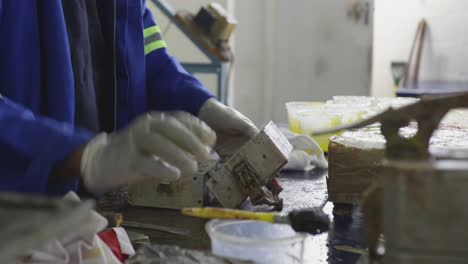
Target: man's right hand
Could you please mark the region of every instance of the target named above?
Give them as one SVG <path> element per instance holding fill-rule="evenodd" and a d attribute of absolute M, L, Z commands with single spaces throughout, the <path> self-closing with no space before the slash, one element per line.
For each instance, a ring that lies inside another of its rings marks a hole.
<path fill-rule="evenodd" d="M 214 145 L 216 140 L 216 134 L 205 123 L 189 113 L 181 112 L 151 112 L 140 117 L 124 130 L 113 134 L 102 133 L 98 135 L 86 145 L 81 160 L 81 176 L 86 187 L 91 193 L 99 194 L 145 178 L 152 178 L 162 183 L 169 183 L 180 178 L 184 174 L 194 174 L 197 169 L 197 161 L 209 158 L 210 147 Z"/>

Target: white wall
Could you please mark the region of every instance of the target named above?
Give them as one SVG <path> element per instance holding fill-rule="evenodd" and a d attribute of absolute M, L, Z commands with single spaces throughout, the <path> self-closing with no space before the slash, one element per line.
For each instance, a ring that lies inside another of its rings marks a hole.
<path fill-rule="evenodd" d="M 370 90 L 370 62 L 372 38 L 372 24 L 352 23 L 346 15 L 348 6 L 357 1 L 365 2 L 369 0 L 341 0 L 337 1 L 315 0 L 295 0 L 294 3 L 277 0 L 219 0 L 218 2 L 227 7 L 229 12 L 234 13 L 239 23 L 233 44 L 235 51 L 235 70 L 231 79 L 229 103 L 249 117 L 259 126 L 270 120 L 286 122 L 285 102 L 303 100 L 325 100 L 334 95 L 367 95 Z M 205 57 L 182 34 L 176 27 L 172 25 L 164 36 L 171 53 L 184 62 L 206 61 Z M 184 9 L 194 13 L 210 0 L 166 0 L 177 10 Z M 196 75 L 212 92 L 215 92 L 216 80 L 214 76 L 204 75 Z M 154 14 L 162 30 L 166 31 L 169 21 L 156 9 Z"/>
<path fill-rule="evenodd" d="M 265 96 L 265 89 L 266 85 L 265 76 L 267 67 L 269 62 L 267 59 L 267 33 L 266 29 L 267 23 L 266 18 L 268 13 L 270 12 L 268 2 L 271 0 L 257 0 L 253 1 L 243 0 L 236 0 L 235 15 L 239 23 L 235 35 L 235 59 L 234 86 L 230 95 L 230 101 L 232 105 L 250 118 L 255 123 L 260 125 L 263 121 L 263 99 Z"/>
<path fill-rule="evenodd" d="M 370 90 L 372 31 L 372 14 L 368 24 L 351 21 L 347 16 L 347 10 L 354 0 L 339 0 L 335 1 L 317 0 L 299 0 L 291 1 L 269 0 L 237 0 L 235 10 L 239 24 L 236 34 L 236 67 L 233 105 L 259 125 L 271 120 L 278 122 L 286 122 L 285 103 L 289 101 L 323 101 L 329 99 L 334 95 L 368 95 Z"/>
<path fill-rule="evenodd" d="M 466 26 L 468 22 L 468 0 L 376 0 L 374 39 L 374 50 L 372 94 L 378 96 L 393 96 L 393 83 L 390 68 L 391 61 L 407 61 L 416 30 L 417 24 L 420 19 L 425 18 L 428 24 L 424 45 L 420 71 L 420 80 L 463 81 L 468 81 L 468 34 L 466 34 Z"/>

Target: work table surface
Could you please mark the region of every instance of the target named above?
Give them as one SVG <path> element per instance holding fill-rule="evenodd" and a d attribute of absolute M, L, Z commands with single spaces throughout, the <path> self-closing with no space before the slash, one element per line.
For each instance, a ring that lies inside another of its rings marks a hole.
<path fill-rule="evenodd" d="M 362 215 L 359 209 L 343 205 L 337 205 L 327 202 L 326 177 L 327 171 L 315 171 L 307 172 L 282 172 L 279 179 L 284 189 L 281 195 L 284 201 L 284 213 L 297 209 L 320 206 L 325 205 L 324 210 L 332 220 L 330 232 L 307 238 L 305 252 L 305 263 L 356 263 L 361 255 L 352 251 L 358 252 L 366 248 L 362 223 Z M 130 230 L 142 233 L 150 237 L 152 243 L 177 245 L 187 248 L 203 250 L 210 250 L 210 241 L 204 229 L 205 220 L 184 216 L 176 210 L 130 207 L 125 214 L 125 219 L 129 221 L 150 224 L 179 228 L 190 231 L 190 236 L 176 235 L 154 230 L 130 228 Z"/>

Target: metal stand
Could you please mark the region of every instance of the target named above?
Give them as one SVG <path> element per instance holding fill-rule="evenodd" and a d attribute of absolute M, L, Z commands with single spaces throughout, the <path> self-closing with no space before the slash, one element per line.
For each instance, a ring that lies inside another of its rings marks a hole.
<path fill-rule="evenodd" d="M 210 63 L 181 63 L 187 71 L 192 74 L 206 73 L 213 74 L 217 74 L 217 97 L 222 103 L 227 104 L 227 99 L 228 95 L 227 91 L 228 87 L 227 81 L 228 75 L 228 64 L 229 60 L 224 59 L 224 60 L 212 52 L 211 52 L 197 39 L 194 36 L 177 18 L 177 14 L 171 6 L 164 0 L 151 0 L 170 20 L 173 23 L 178 27 L 189 40 L 193 42 L 200 51 L 210 59 Z"/>

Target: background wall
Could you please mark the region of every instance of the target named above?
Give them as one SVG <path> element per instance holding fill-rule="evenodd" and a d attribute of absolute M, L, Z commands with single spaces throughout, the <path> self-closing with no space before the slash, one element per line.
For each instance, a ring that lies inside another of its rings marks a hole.
<path fill-rule="evenodd" d="M 335 95 L 368 95 L 370 91 L 370 72 L 372 37 L 372 15 L 366 23 L 362 20 L 354 21 L 347 16 L 349 7 L 355 2 L 364 3 L 373 1 L 361 0 L 329 1 L 321 0 L 296 0 L 292 3 L 278 0 L 223 0 L 218 2 L 227 7 L 229 12 L 234 13 L 239 23 L 233 44 L 236 55 L 235 70 L 231 79 L 229 103 L 249 117 L 259 126 L 270 120 L 286 123 L 285 101 L 326 100 Z M 160 26 L 168 43 L 170 51 L 183 61 L 190 61 L 204 60 L 204 58 L 189 41 L 173 26 L 167 31 L 168 21 L 158 10 L 154 12 Z M 182 0 L 169 0 L 176 10 L 185 9 L 195 13 L 200 6 L 209 2 L 201 0 L 186 1 Z M 213 92 L 215 87 L 215 77 L 197 76 Z"/>
<path fill-rule="evenodd" d="M 393 96 L 393 83 L 389 64 L 394 60 L 407 61 L 418 22 L 421 18 L 425 18 L 428 24 L 421 63 L 420 80 L 435 80 L 451 82 L 460 81 L 464 82 L 468 81 L 468 37 L 465 26 L 468 22 L 468 0 L 376 0 L 375 16 L 372 94 L 378 96 Z"/>
<path fill-rule="evenodd" d="M 232 104 L 259 125 L 271 120 L 278 122 L 286 122 L 287 118 L 284 104 L 289 101 L 321 101 L 329 99 L 334 95 L 370 95 L 370 87 L 372 44 L 372 1 L 358 0 L 342 0 L 338 1 L 310 0 L 280 1 L 276 0 L 236 0 L 235 14 L 239 21 L 235 42 L 236 56 L 235 88 Z M 369 3 L 367 24 L 363 16 L 356 20 L 348 16 L 349 10 L 356 3 L 363 5 Z"/>
<path fill-rule="evenodd" d="M 360 23 L 354 23 L 345 15 L 349 6 L 359 0 L 328 1 L 322 0 L 300 0 L 290 1 L 268 0 L 217 0 L 228 8 L 229 12 L 234 13 L 239 22 L 235 37 L 236 66 L 230 89 L 230 103 L 251 118 L 258 126 L 271 119 L 278 121 L 285 121 L 284 102 L 295 100 L 326 100 L 333 95 L 342 94 L 356 95 L 368 93 L 370 85 L 365 84 L 372 79 L 371 92 L 373 96 L 394 96 L 394 91 L 390 68 L 391 61 L 407 61 L 418 21 L 424 17 L 428 23 L 421 65 L 420 80 L 468 81 L 468 67 L 464 66 L 468 58 L 468 34 L 464 34 L 464 27 L 468 22 L 468 0 L 375 0 L 375 8 L 373 29 Z M 181 60 L 190 62 L 204 60 L 204 56 L 173 26 L 164 34 L 171 52 Z M 210 0 L 168 0 L 177 9 L 184 9 L 195 12 Z M 215 91 L 215 77 L 206 75 L 197 75 L 210 90 Z M 167 30 L 168 20 L 156 10 L 156 16 L 163 31 Z M 372 78 L 368 74 L 372 65 Z"/>

